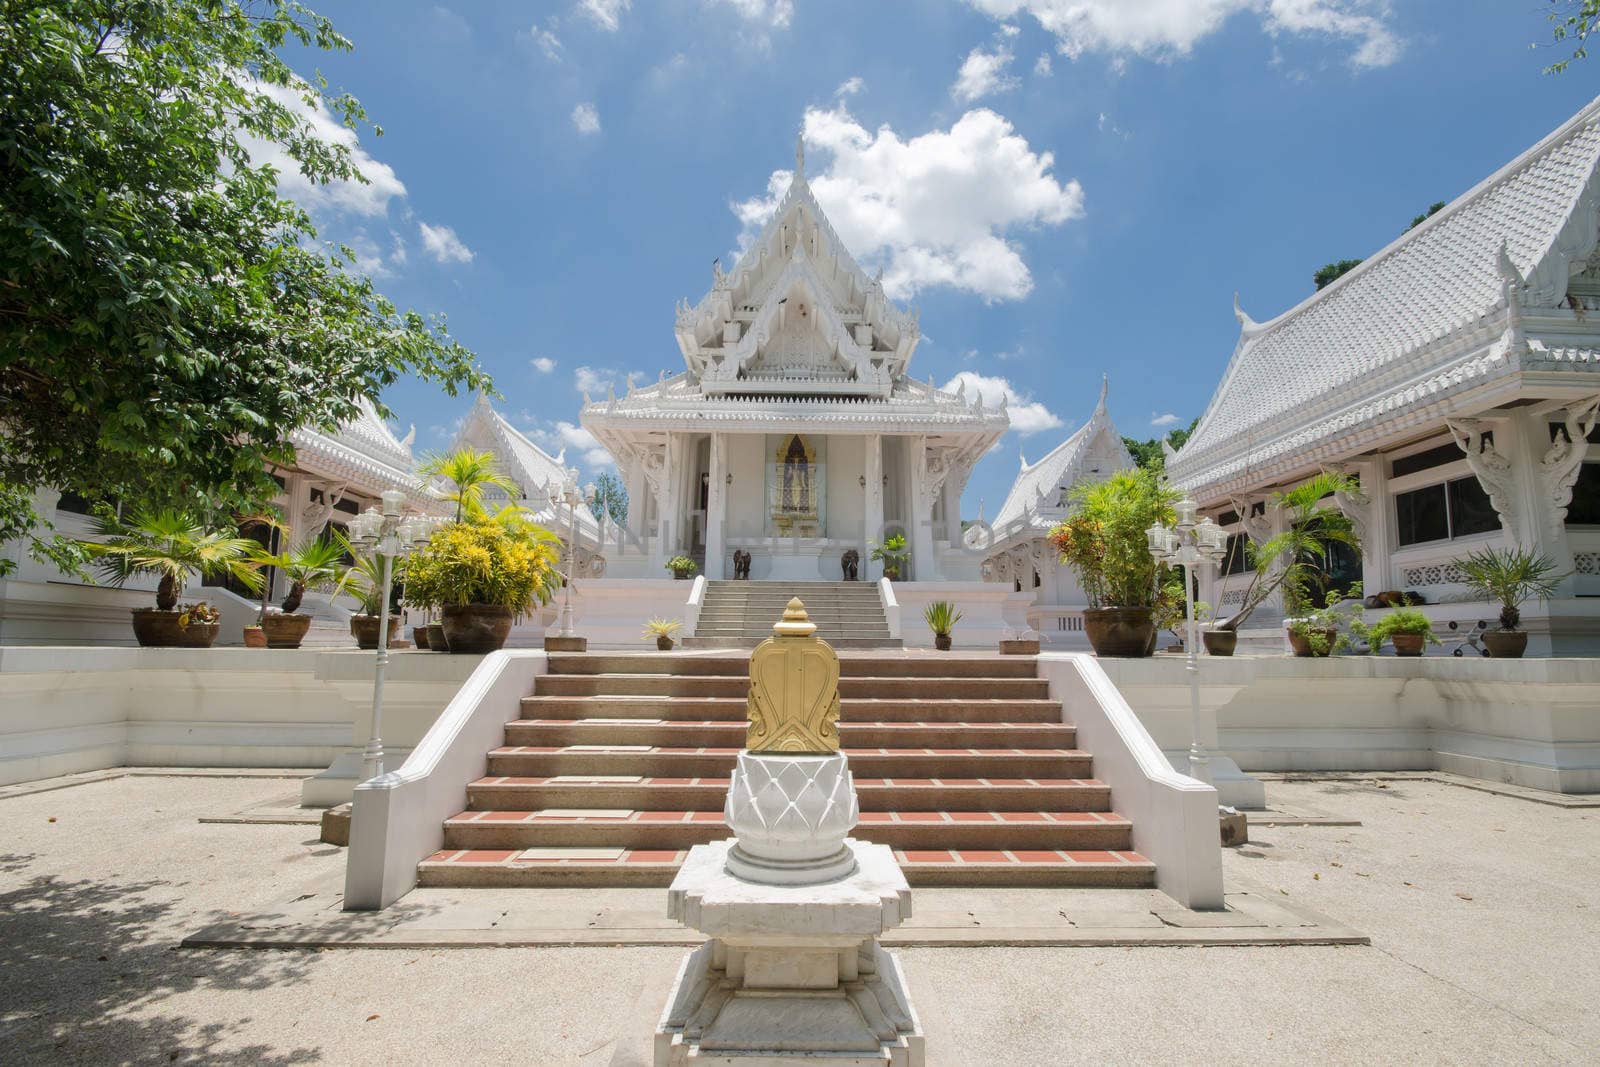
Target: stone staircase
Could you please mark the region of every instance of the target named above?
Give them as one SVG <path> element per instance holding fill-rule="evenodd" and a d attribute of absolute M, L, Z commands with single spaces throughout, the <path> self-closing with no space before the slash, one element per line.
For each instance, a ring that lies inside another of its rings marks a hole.
<path fill-rule="evenodd" d="M 891 637 L 878 589 L 875 583 L 857 582 L 709 581 L 694 635 L 683 640 L 685 649 L 751 649 L 772 634 L 772 626 L 792 597 L 801 596 L 819 637 L 839 649 L 902 647 L 902 641 Z"/>
<path fill-rule="evenodd" d="M 744 743 L 749 657 L 733 653 L 555 655 L 505 732 L 505 745 L 489 753 L 487 775 L 468 786 L 468 808 L 444 823 L 444 848 L 418 866 L 421 886 L 668 886 L 691 846 L 729 836 L 721 813 L 735 756 Z M 1154 886 L 1155 865 L 1131 849 L 1131 824 L 1112 810 L 1109 788 L 1093 777 L 1092 756 L 1075 748 L 1075 735 L 1030 658 L 846 651 L 841 656 L 841 738 L 857 785 L 862 815 L 854 836 L 892 846 L 912 885 L 1055 886 Z"/>

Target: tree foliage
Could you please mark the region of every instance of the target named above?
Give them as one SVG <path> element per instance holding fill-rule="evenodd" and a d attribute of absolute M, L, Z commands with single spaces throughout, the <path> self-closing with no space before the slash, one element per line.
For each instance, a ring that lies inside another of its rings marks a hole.
<path fill-rule="evenodd" d="M 1404 232 L 1408 232 L 1421 224 L 1448 205 L 1446 201 L 1437 201 L 1430 205 L 1424 212 L 1414 216 Z"/>
<path fill-rule="evenodd" d="M 1600 28 L 1600 0 L 1548 0 L 1550 8 L 1546 16 L 1552 27 L 1553 40 L 1557 45 L 1572 47 L 1573 51 L 1565 58 L 1552 63 L 1544 69 L 1547 74 L 1561 73 L 1574 61 L 1587 57 L 1587 39 Z"/>
<path fill-rule="evenodd" d="M 1165 453 L 1162 447 L 1162 440 L 1166 441 L 1176 450 L 1182 448 L 1197 426 L 1199 420 L 1197 416 L 1186 428 L 1174 429 L 1164 436 L 1140 440 L 1124 436 L 1122 441 L 1137 465 L 1141 468 L 1152 470 L 1159 474 L 1165 471 Z"/>
<path fill-rule="evenodd" d="M 1105 481 L 1081 483 L 1071 490 L 1072 511 L 1068 518 L 1050 531 L 1049 538 L 1061 561 L 1075 572 L 1091 607 L 1153 607 L 1156 602 L 1157 577 L 1162 569 L 1149 552 L 1146 530 L 1156 522 L 1171 524 L 1175 519 L 1173 505 L 1179 495 L 1154 470 L 1139 468 L 1117 472 Z"/>
<path fill-rule="evenodd" d="M 593 484 L 596 490 L 595 498 L 588 504 L 591 512 L 598 521 L 608 516 L 613 523 L 621 526 L 626 524 L 629 510 L 629 500 L 627 491 L 618 475 L 611 471 L 603 471 L 595 477 Z"/>
<path fill-rule="evenodd" d="M 395 308 L 355 267 L 351 250 L 322 245 L 310 215 L 278 194 L 275 170 L 250 154 L 275 145 L 311 184 L 361 180 L 348 147 L 318 138 L 309 117 L 319 102 L 352 128 L 366 120 L 358 101 L 298 76 L 281 53 L 286 47 L 341 51 L 351 47 L 328 20 L 289 0 L 0 0 L 0 535 L 15 535 L 33 525 L 32 493 L 42 486 L 149 508 L 256 507 L 278 493 L 262 463 L 292 463 L 289 433 L 299 426 L 330 430 L 357 416 L 359 397 L 375 397 L 405 373 L 433 380 L 449 392 L 489 385 L 470 353 L 450 338 L 441 321 Z"/>
<path fill-rule="evenodd" d="M 1345 259 L 1325 264 L 1314 273 L 1313 280 L 1317 290 L 1321 290 L 1361 264 L 1364 259 Z"/>

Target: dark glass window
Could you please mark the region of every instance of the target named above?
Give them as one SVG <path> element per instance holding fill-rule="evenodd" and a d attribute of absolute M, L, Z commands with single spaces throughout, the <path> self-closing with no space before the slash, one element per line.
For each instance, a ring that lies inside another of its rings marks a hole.
<path fill-rule="evenodd" d="M 1600 463 L 1585 463 L 1581 468 L 1575 484 L 1565 520 L 1567 525 L 1600 525 Z"/>
<path fill-rule="evenodd" d="M 1452 480 L 1448 485 L 1448 489 L 1451 536 L 1460 537 L 1474 534 L 1494 532 L 1500 530 L 1500 521 L 1490 502 L 1489 497 L 1475 477 Z"/>
<path fill-rule="evenodd" d="M 1231 525 L 1237 523 L 1240 517 L 1236 511 L 1230 510 L 1219 516 L 1216 521 L 1218 525 L 1225 526 Z"/>
<path fill-rule="evenodd" d="M 1232 534 L 1228 537 L 1226 553 L 1219 567 L 1219 575 L 1224 577 L 1247 572 L 1251 569 L 1246 548 L 1248 537 L 1243 534 Z"/>
<path fill-rule="evenodd" d="M 1398 544 L 1402 546 L 1449 538 L 1449 532 L 1445 485 L 1430 486 L 1396 495 Z"/>
<path fill-rule="evenodd" d="M 1397 478 L 1460 460 L 1464 457 L 1461 450 L 1454 442 L 1394 460 L 1391 465 L 1391 476 Z M 1492 433 L 1487 433 L 1483 436 L 1485 441 L 1492 444 L 1493 438 Z"/>
<path fill-rule="evenodd" d="M 84 515 L 90 514 L 94 503 L 87 498 L 68 492 L 62 492 L 55 509 L 59 512 Z"/>

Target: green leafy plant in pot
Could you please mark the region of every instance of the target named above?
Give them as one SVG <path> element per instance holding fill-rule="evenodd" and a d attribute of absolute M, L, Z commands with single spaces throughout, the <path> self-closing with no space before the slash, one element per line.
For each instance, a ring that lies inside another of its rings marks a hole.
<path fill-rule="evenodd" d="M 136 512 L 126 522 L 106 513 L 95 520 L 96 540 L 79 543 L 94 561 L 101 577 L 108 584 L 118 588 L 135 575 L 158 575 L 155 608 L 133 608 L 133 630 L 140 646 L 173 647 L 185 644 L 185 630 L 178 605 L 188 581 L 197 576 L 230 575 L 249 589 L 259 589 L 262 579 L 255 565 L 256 542 L 237 536 L 233 528 L 217 528 L 175 510 Z"/>
<path fill-rule="evenodd" d="M 1165 485 L 1148 469 L 1120 470 L 1105 481 L 1076 485 L 1069 497 L 1073 509 L 1068 518 L 1050 531 L 1049 538 L 1063 562 L 1075 572 L 1091 606 L 1084 613 L 1085 630 L 1097 655 L 1140 657 L 1153 653 L 1156 630 L 1154 617 L 1162 575 L 1167 571 L 1150 554 L 1146 530 L 1157 523 L 1173 524 L 1177 491 Z"/>
<path fill-rule="evenodd" d="M 383 558 L 375 553 L 366 553 L 360 550 L 338 531 L 334 531 L 334 537 L 345 555 L 353 559 L 340 576 L 335 587 L 336 593 L 348 593 L 360 601 L 361 611 L 351 616 L 350 629 L 360 648 L 366 650 L 376 649 L 378 645 L 383 581 Z M 402 582 L 407 559 L 403 557 L 391 563 L 391 586 Z M 396 636 L 400 620 L 398 615 L 387 613 L 388 634 L 387 643 L 392 646 Z"/>
<path fill-rule="evenodd" d="M 1532 597 L 1542 601 L 1553 596 L 1565 575 L 1557 573 L 1555 565 L 1547 556 L 1522 548 L 1500 549 L 1488 547 L 1454 562 L 1465 577 L 1465 583 L 1472 592 L 1485 600 L 1500 601 L 1499 628 L 1486 630 L 1482 637 L 1491 658 L 1519 658 L 1525 654 L 1528 636 L 1520 627 L 1520 606 Z"/>
<path fill-rule="evenodd" d="M 1320 658 L 1332 655 L 1349 647 L 1349 636 L 1342 631 L 1346 625 L 1355 626 L 1363 609 L 1361 583 L 1354 583 L 1348 591 L 1329 590 L 1324 597 L 1324 607 L 1301 613 L 1289 621 L 1288 630 L 1290 644 L 1296 656 Z"/>
<path fill-rule="evenodd" d="M 261 624 L 269 649 L 298 649 L 311 625 L 312 616 L 299 610 L 307 591 L 331 589 L 337 585 L 345 559 L 345 549 L 337 539 L 318 537 L 281 553 L 269 554 L 256 549 L 259 564 L 280 568 L 289 588 L 276 611 L 263 612 Z"/>
<path fill-rule="evenodd" d="M 934 636 L 935 646 L 938 650 L 949 651 L 952 646 L 952 634 L 954 626 L 964 617 L 964 613 L 956 609 L 951 602 L 941 600 L 929 603 L 925 608 L 924 617 Z"/>
<path fill-rule="evenodd" d="M 557 538 L 530 520 L 522 509 L 508 509 L 492 519 L 453 523 L 435 533 L 429 543 L 410 558 L 406 574 L 406 594 L 411 603 L 438 607 L 442 614 L 441 631 L 450 652 L 485 653 L 502 648 L 514 622 L 550 600 L 561 579 L 557 567 Z M 430 630 L 429 647 L 435 647 L 435 634 Z"/>
<path fill-rule="evenodd" d="M 892 580 L 899 580 L 906 564 L 909 560 L 910 553 L 906 536 L 897 533 L 885 538 L 881 544 L 868 541 L 871 547 L 870 560 L 882 563 L 884 577 Z"/>
<path fill-rule="evenodd" d="M 665 619 L 658 618 L 647 621 L 641 636 L 643 640 L 654 640 L 659 651 L 670 651 L 674 646 L 674 638 L 681 628 L 681 622 L 676 619 Z"/>
<path fill-rule="evenodd" d="M 664 568 L 672 573 L 675 579 L 686 580 L 692 576 L 698 569 L 697 564 L 690 557 L 683 555 L 677 555 L 667 561 Z"/>
<path fill-rule="evenodd" d="M 1431 621 L 1425 613 L 1413 607 L 1400 607 L 1369 625 L 1358 620 L 1351 623 L 1352 632 L 1367 641 L 1369 654 L 1379 655 L 1385 642 L 1394 644 L 1396 655 L 1402 657 L 1419 657 L 1423 655 L 1428 644 L 1439 645 L 1440 642 L 1434 633 Z"/>

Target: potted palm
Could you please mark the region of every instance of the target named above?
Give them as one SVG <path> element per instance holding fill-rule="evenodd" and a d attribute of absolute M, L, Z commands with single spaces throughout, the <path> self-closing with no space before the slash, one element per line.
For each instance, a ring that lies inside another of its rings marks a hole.
<path fill-rule="evenodd" d="M 869 543 L 872 547 L 870 554 L 870 560 L 882 563 L 883 577 L 893 580 L 899 580 L 910 554 L 906 537 L 898 533 L 889 536 L 880 544 Z"/>
<path fill-rule="evenodd" d="M 665 565 L 665 569 L 672 573 L 676 580 L 687 580 L 698 570 L 697 564 L 688 556 L 680 554 L 668 560 Z"/>
<path fill-rule="evenodd" d="M 443 492 L 443 498 L 456 504 L 455 523 L 488 517 L 483 503 L 486 490 L 498 490 L 513 500 L 521 493 L 520 486 L 498 470 L 496 457 L 492 451 L 463 447 L 446 454 L 425 457 L 419 471 L 428 478 L 441 479 L 449 483 L 451 488 Z"/>
<path fill-rule="evenodd" d="M 387 614 L 387 644 L 392 647 L 397 634 L 400 620 L 398 615 L 382 612 L 383 557 L 375 554 L 361 552 L 343 535 L 335 531 L 335 537 L 344 554 L 354 559 L 337 580 L 336 592 L 352 594 L 361 602 L 361 612 L 350 617 L 350 631 L 362 650 L 377 649 L 379 636 L 380 614 Z M 391 583 L 401 581 L 406 560 L 402 558 L 391 563 Z"/>
<path fill-rule="evenodd" d="M 1328 580 L 1334 545 L 1343 545 L 1359 552 L 1360 542 L 1349 519 L 1337 507 L 1323 503 L 1334 494 L 1357 491 L 1359 485 L 1351 476 L 1336 472 L 1323 472 L 1299 485 L 1273 495 L 1272 506 L 1280 510 L 1285 521 L 1285 530 L 1258 545 L 1245 546 L 1255 570 L 1250 584 L 1246 587 L 1240 609 L 1205 632 L 1208 650 L 1213 647 L 1208 634 L 1221 630 L 1235 634 L 1255 610 L 1281 589 L 1284 594 L 1286 613 L 1291 616 L 1314 607 L 1309 589 Z"/>
<path fill-rule="evenodd" d="M 1173 505 L 1179 495 L 1146 469 L 1122 470 L 1106 480 L 1078 485 L 1069 494 L 1073 509 L 1068 518 L 1050 531 L 1049 538 L 1063 562 L 1075 572 L 1091 606 L 1084 612 L 1084 629 L 1097 655 L 1143 657 L 1153 653 L 1156 634 L 1154 618 L 1162 569 L 1149 551 L 1146 529 L 1157 523 L 1170 524 L 1176 520 Z"/>
<path fill-rule="evenodd" d="M 1465 576 L 1465 585 L 1481 598 L 1500 601 L 1499 628 L 1484 631 L 1483 640 L 1491 658 L 1520 658 L 1525 654 L 1528 636 L 1520 627 L 1520 605 L 1531 598 L 1546 600 L 1552 597 L 1565 575 L 1557 574 L 1555 564 L 1546 556 L 1523 548 L 1499 549 L 1489 547 L 1454 562 Z"/>
<path fill-rule="evenodd" d="M 262 615 L 261 623 L 268 649 L 298 649 L 311 625 L 312 615 L 299 612 L 305 592 L 335 587 L 340 575 L 340 566 L 344 561 L 345 549 L 335 539 L 319 538 L 303 543 L 287 552 L 261 556 L 261 562 L 280 568 L 290 586 L 277 611 L 268 611 Z"/>
<path fill-rule="evenodd" d="M 138 644 L 149 647 L 176 647 L 185 642 L 184 612 L 177 607 L 187 582 L 195 576 L 231 575 L 249 588 L 258 588 L 261 579 L 254 562 L 255 541 L 238 537 L 232 528 L 210 528 L 204 523 L 174 510 L 135 513 L 127 522 L 108 515 L 97 518 L 95 530 L 99 540 L 80 542 L 87 553 L 96 560 L 97 570 L 107 583 L 118 588 L 135 575 L 158 575 L 155 608 L 133 608 L 133 628 Z M 216 633 L 201 629 L 190 638 L 198 643 L 207 631 L 214 641 Z"/>
<path fill-rule="evenodd" d="M 549 601 L 558 583 L 556 537 L 530 521 L 520 509 L 511 509 L 494 518 L 452 523 L 436 533 L 426 546 L 411 557 L 406 572 L 407 597 L 414 603 L 437 606 L 443 616 L 437 634 L 430 628 L 429 647 L 461 653 L 484 653 L 502 648 L 516 619 Z"/>
<path fill-rule="evenodd" d="M 646 624 L 642 636 L 644 640 L 654 640 L 659 651 L 670 651 L 674 646 L 674 638 L 681 628 L 680 620 L 673 619 L 662 619 L 658 618 L 649 620 Z"/>
<path fill-rule="evenodd" d="M 952 646 L 952 628 L 963 618 L 963 613 L 957 610 L 953 604 L 947 601 L 933 601 L 926 606 L 924 616 L 934 636 L 936 648 L 941 651 L 949 651 Z"/>

